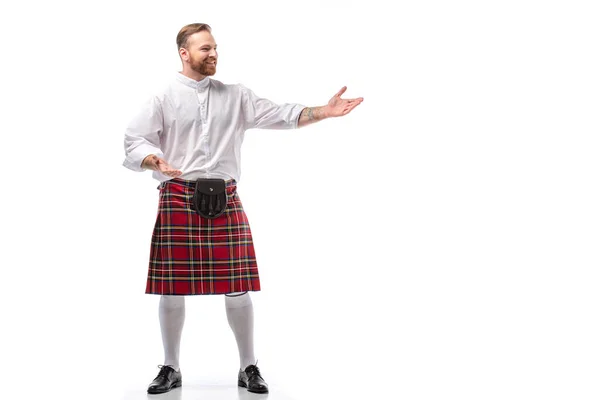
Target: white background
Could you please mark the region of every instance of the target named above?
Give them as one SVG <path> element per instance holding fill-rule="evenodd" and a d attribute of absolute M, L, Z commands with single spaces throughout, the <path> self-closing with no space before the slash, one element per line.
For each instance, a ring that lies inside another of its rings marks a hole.
<path fill-rule="evenodd" d="M 132 390 L 143 391 L 163 361 L 155 297 L 143 294 L 158 192 L 149 172 L 135 173 L 122 167 L 124 128 L 144 100 L 180 69 L 174 37 L 183 24 L 209 22 L 219 47 L 220 60 L 215 80 L 243 84 L 273 101 L 323 105 L 344 85 L 349 86 L 345 98 L 364 96 L 364 103 L 347 116 L 294 131 L 248 131 L 243 149 L 243 167 L 238 189 L 253 230 L 263 290 L 253 295 L 256 319 L 256 353 L 266 381 L 294 399 L 370 398 L 417 399 L 598 399 L 600 395 L 599 191 L 600 17 L 593 1 L 302 1 L 214 1 L 24 2 L 1 5 L 2 197 L 1 322 L 2 395 L 15 390 L 20 398 L 120 398 Z M 238 359 L 221 297 L 188 298 L 181 362 L 186 382 L 235 381 Z"/>

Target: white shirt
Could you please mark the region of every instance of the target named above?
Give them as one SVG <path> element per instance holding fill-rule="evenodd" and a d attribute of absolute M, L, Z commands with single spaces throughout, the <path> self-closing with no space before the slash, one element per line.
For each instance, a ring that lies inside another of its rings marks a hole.
<path fill-rule="evenodd" d="M 298 119 L 304 105 L 288 103 L 279 105 L 257 96 L 249 89 L 240 84 L 225 84 L 207 77 L 200 81 L 196 81 L 177 72 L 176 79 L 157 95 L 151 98 L 129 125 L 126 130 L 124 143 L 126 157 L 122 165 L 134 171 L 142 171 L 141 162 L 146 156 L 153 154 L 164 159 L 174 168 L 182 171 L 181 179 L 214 178 L 228 179 L 232 178 L 239 182 L 241 161 L 240 154 L 245 131 L 252 128 L 271 129 L 292 129 L 297 128 Z M 153 170 L 153 177 L 162 182 L 172 178 Z"/>

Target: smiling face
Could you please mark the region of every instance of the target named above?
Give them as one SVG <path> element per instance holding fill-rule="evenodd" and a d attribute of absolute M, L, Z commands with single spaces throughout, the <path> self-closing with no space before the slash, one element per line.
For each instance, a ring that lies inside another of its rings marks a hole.
<path fill-rule="evenodd" d="M 185 45 L 180 48 L 179 51 L 184 66 L 184 70 L 188 68 L 198 74 L 204 76 L 211 76 L 215 74 L 218 55 L 217 52 L 217 47 L 213 35 L 208 31 L 202 31 L 190 35 Z"/>

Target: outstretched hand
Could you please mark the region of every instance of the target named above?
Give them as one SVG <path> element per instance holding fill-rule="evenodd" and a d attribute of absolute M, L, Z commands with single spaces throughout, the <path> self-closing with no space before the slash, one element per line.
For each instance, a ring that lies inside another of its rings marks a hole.
<path fill-rule="evenodd" d="M 346 90 L 347 88 L 345 85 L 341 90 L 330 99 L 327 106 L 327 116 L 332 117 L 337 117 L 342 116 L 347 114 L 351 111 L 363 101 L 363 98 L 361 97 L 353 99 L 342 99 L 341 96 Z"/>
<path fill-rule="evenodd" d="M 142 165 L 143 168 L 149 169 L 161 172 L 163 174 L 170 177 L 176 177 L 181 175 L 183 171 L 177 170 L 172 167 L 163 159 L 155 155 L 149 155 L 143 160 Z"/>

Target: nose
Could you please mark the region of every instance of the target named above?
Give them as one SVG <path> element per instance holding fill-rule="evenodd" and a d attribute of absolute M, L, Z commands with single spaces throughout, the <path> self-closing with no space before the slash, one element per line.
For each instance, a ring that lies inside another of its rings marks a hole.
<path fill-rule="evenodd" d="M 218 53 L 217 53 L 216 49 L 212 49 L 209 54 L 210 58 L 211 57 L 217 58 L 218 57 Z"/>

